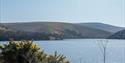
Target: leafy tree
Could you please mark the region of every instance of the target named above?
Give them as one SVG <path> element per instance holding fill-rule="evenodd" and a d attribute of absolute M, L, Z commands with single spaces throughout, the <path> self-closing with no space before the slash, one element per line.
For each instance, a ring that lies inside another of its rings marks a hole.
<path fill-rule="evenodd" d="M 57 53 L 56 51 L 54 55 L 49 55 L 45 53 L 43 52 L 45 51 L 41 51 L 39 47 L 37 47 L 39 46 L 35 44 L 34 45 L 32 41 L 27 41 L 23 40 L 21 41 L 10 41 L 9 43 L 4 45 L 5 46 L 0 46 L 0 62 L 5 63 L 68 63 L 70 62 L 65 59 L 67 58 L 62 55 L 57 55 Z"/>
<path fill-rule="evenodd" d="M 66 57 L 62 55 L 58 55 L 56 51 L 54 55 L 49 55 L 48 60 L 49 63 L 70 63 L 70 62 L 65 60 L 66 58 Z"/>

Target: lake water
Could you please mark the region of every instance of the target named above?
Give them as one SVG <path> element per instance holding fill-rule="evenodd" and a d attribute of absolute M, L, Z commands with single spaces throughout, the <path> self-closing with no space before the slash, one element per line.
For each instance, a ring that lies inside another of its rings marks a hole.
<path fill-rule="evenodd" d="M 68 39 L 64 40 L 60 40 L 44 41 L 35 41 L 34 43 L 38 44 L 42 49 L 44 49 L 45 52 L 49 54 L 54 53 L 56 51 L 61 54 L 62 54 L 67 57 L 70 61 L 72 63 L 103 63 L 102 47 L 102 42 L 104 45 L 107 41 L 108 43 L 107 42 L 106 57 L 106 63 L 125 63 L 125 40 L 113 40 L 97 39 Z"/>

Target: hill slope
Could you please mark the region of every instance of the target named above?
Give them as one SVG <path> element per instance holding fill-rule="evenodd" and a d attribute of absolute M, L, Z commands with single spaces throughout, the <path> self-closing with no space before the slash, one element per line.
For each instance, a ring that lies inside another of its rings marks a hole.
<path fill-rule="evenodd" d="M 125 39 L 125 29 L 123 30 L 118 32 L 110 36 L 109 39 Z"/>
<path fill-rule="evenodd" d="M 92 28 L 98 29 L 106 31 L 113 33 L 115 33 L 121 30 L 125 29 L 125 28 L 121 27 L 114 26 L 106 24 L 100 23 L 79 23 L 79 25 L 86 26 Z"/>
<path fill-rule="evenodd" d="M 53 34 L 43 33 L 33 32 L 19 31 L 15 31 L 14 29 L 8 28 L 0 24 L 0 41 L 7 41 L 11 39 L 18 40 L 33 40 L 31 39 L 36 40 L 50 40 L 51 38 L 51 36 L 54 40 L 58 40 L 63 38 L 62 37 L 61 35 Z M 53 37 L 54 37 L 55 38 L 53 38 Z"/>
<path fill-rule="evenodd" d="M 101 30 L 87 27 L 86 26 L 82 26 L 77 24 L 67 23 L 53 22 L 29 22 L 27 23 L 2 23 L 3 25 L 13 30 L 18 31 L 33 32 L 42 33 L 46 33 L 53 34 L 62 35 L 64 39 L 65 38 L 105 38 L 109 36 L 110 34 L 111 36 L 111 33 L 106 31 Z"/>

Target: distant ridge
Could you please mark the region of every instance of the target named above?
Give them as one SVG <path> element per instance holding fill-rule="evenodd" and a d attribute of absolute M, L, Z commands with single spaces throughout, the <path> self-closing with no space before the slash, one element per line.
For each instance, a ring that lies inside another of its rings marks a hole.
<path fill-rule="evenodd" d="M 106 31 L 113 33 L 115 33 L 121 30 L 125 29 L 125 27 L 123 28 L 124 27 L 119 27 L 107 24 L 101 23 L 79 23 L 79 25 L 86 26 L 92 28 L 98 29 Z"/>

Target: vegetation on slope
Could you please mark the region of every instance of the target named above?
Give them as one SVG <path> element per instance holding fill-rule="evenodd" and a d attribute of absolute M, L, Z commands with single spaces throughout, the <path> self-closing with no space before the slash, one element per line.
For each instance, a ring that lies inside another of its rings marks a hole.
<path fill-rule="evenodd" d="M 112 39 L 125 39 L 125 29 L 120 31 L 116 33 L 115 33 L 107 38 Z"/>
<path fill-rule="evenodd" d="M 0 30 L 0 34 L 1 32 L 0 37 L 0 41 L 7 41 L 11 39 L 18 40 L 23 40 L 21 39 L 26 40 L 54 40 L 59 39 L 57 40 L 62 39 L 61 36 L 61 35 L 54 34 L 42 33 L 37 33 L 33 32 L 35 33 L 27 32 L 18 31 L 16 32 L 10 31 L 6 31 Z"/>
<path fill-rule="evenodd" d="M 66 58 L 66 57 L 62 55 L 58 55 L 56 51 L 54 55 L 51 55 L 44 53 L 44 51 L 39 48 L 38 45 L 32 43 L 34 42 L 30 41 L 17 41 L 19 42 L 14 41 L 10 41 L 9 44 L 5 44 L 4 46 L 0 46 L 0 63 L 70 63 Z"/>
<path fill-rule="evenodd" d="M 14 31 L 21 31 L 35 33 L 37 33 L 46 34 L 44 33 L 49 34 L 47 36 L 49 35 L 50 38 L 51 34 L 54 35 L 59 36 L 55 38 L 58 38 L 56 39 L 60 39 L 64 38 L 62 39 L 73 38 L 105 38 L 109 36 L 110 34 L 111 36 L 111 33 L 106 31 L 101 30 L 87 27 L 86 26 L 82 26 L 77 24 L 67 23 L 52 22 L 30 22 L 26 23 L 2 23 L 2 24 L 10 29 L 12 29 Z M 54 39 L 55 37 L 55 36 L 53 37 Z"/>
<path fill-rule="evenodd" d="M 86 26 L 91 28 L 103 30 L 109 32 L 113 33 L 112 34 L 124 29 L 125 29 L 125 27 L 119 27 L 107 24 L 99 23 L 78 23 L 79 25 Z"/>
<path fill-rule="evenodd" d="M 113 35 L 112 34 L 119 30 L 124 29 L 120 27 L 117 27 L 105 24 L 95 23 L 85 23 L 77 24 L 67 23 L 51 22 L 28 22 L 26 23 L 1 23 L 0 26 L 0 41 L 8 40 L 10 39 L 19 40 L 23 40 L 21 39 L 26 40 L 54 40 L 69 39 L 85 38 L 104 38 L 102 39 L 106 38 L 112 35 L 113 36 L 112 37 L 114 36 L 114 40 L 115 38 L 116 37 L 114 35 Z M 124 37 L 121 35 L 120 34 L 119 37 L 117 37 L 116 38 L 120 38 L 120 37 L 121 36 Z"/>
<path fill-rule="evenodd" d="M 0 28 L 0 41 L 7 41 L 11 39 L 18 40 L 23 40 L 21 39 L 26 40 L 57 40 L 62 39 L 62 35 L 56 34 L 52 33 L 54 34 L 50 33 L 46 33 L 32 32 L 20 31 L 16 31 L 14 30 L 1 25 Z"/>

